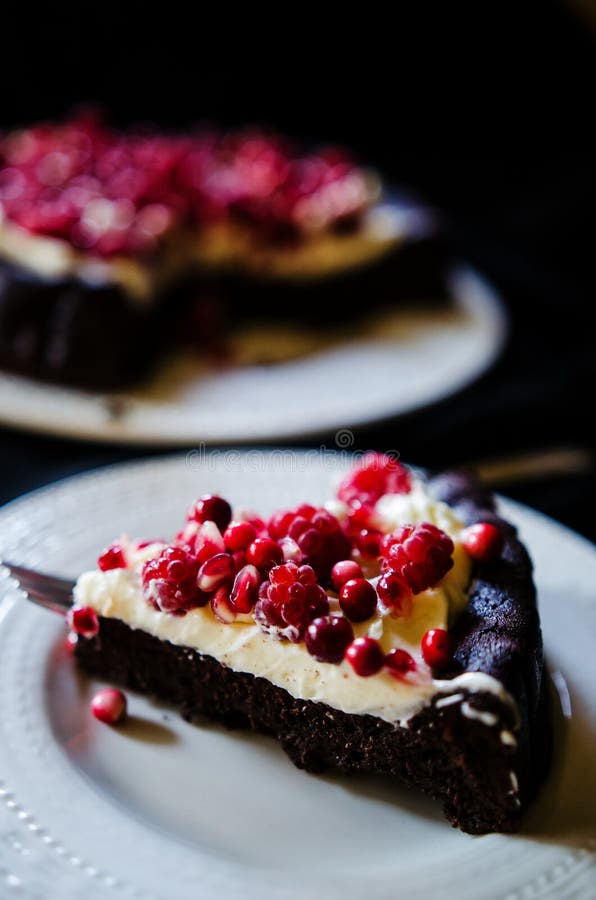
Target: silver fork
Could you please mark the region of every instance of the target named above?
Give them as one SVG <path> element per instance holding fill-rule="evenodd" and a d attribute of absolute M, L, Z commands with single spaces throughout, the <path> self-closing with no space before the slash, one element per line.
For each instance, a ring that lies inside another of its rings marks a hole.
<path fill-rule="evenodd" d="M 17 582 L 19 586 L 33 602 L 45 608 L 62 615 L 71 607 L 74 581 L 43 573 L 1 559 L 0 565 L 8 570 L 10 574 Z"/>

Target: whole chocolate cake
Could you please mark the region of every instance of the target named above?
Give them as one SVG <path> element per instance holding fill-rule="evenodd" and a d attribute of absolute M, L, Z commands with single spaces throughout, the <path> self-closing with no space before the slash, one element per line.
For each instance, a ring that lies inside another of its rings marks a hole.
<path fill-rule="evenodd" d="M 433 215 L 418 205 L 389 195 L 376 174 L 357 165 L 346 153 L 327 148 L 307 151 L 278 136 L 256 129 L 230 133 L 212 130 L 172 135 L 146 130 L 128 133 L 112 132 L 92 116 L 82 116 L 61 124 L 45 123 L 0 137 L 0 366 L 39 377 L 89 386 L 116 387 L 138 377 L 175 342 L 189 337 L 188 321 L 201 321 L 200 308 L 215 301 L 235 319 L 264 312 L 282 318 L 333 321 L 361 308 L 405 298 L 439 299 L 444 296 L 445 246 Z M 208 351 L 210 335 L 197 328 L 191 335 L 197 352 Z"/>

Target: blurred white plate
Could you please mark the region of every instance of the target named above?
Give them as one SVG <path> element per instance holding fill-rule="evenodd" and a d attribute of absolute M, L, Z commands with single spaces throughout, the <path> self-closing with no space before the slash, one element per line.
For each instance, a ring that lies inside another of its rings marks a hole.
<path fill-rule="evenodd" d="M 369 328 L 356 336 L 339 335 L 331 342 L 286 328 L 270 329 L 249 335 L 239 351 L 244 363 L 226 368 L 209 368 L 197 358 L 180 353 L 161 368 L 153 380 L 138 389 L 114 395 L 91 393 L 47 384 L 0 372 L 0 422 L 39 432 L 103 441 L 143 444 L 179 445 L 201 442 L 261 442 L 309 436 L 369 423 L 391 416 L 403 414 L 445 398 L 474 380 L 494 362 L 505 336 L 505 314 L 500 301 L 488 283 L 470 268 L 459 268 L 450 280 L 454 303 L 443 307 L 402 307 L 371 322 Z M 304 355 L 262 366 L 249 361 L 259 357 L 263 343 Z"/>
<path fill-rule="evenodd" d="M 121 728 L 111 729 L 94 721 L 87 704 L 94 685 L 78 677 L 63 647 L 64 630 L 60 619 L 30 604 L 0 577 L 0 897 L 28 900 L 119 900 L 188 900 L 194 898 L 253 900 L 324 898 L 347 900 L 403 897 L 481 900 L 488 898 L 593 898 L 596 884 L 594 798 L 596 794 L 596 655 L 593 651 L 596 628 L 596 551 L 586 541 L 529 509 L 504 500 L 502 511 L 519 525 L 535 559 L 547 653 L 560 698 L 557 705 L 558 759 L 548 784 L 519 835 L 472 838 L 448 827 L 435 802 L 376 779 L 311 776 L 294 768 L 273 740 L 208 725 L 191 726 L 165 707 L 130 694 L 132 718 Z M 302 500 L 319 501 L 329 495 L 329 480 L 346 462 L 345 458 L 286 451 L 283 455 L 252 451 L 249 456 L 224 451 L 204 459 L 199 467 L 191 455 L 109 468 L 60 483 L 15 502 L 0 512 L 1 555 L 72 575 L 92 564 L 99 548 L 123 529 L 141 535 L 174 532 L 191 498 L 209 488 L 264 512 Z"/>

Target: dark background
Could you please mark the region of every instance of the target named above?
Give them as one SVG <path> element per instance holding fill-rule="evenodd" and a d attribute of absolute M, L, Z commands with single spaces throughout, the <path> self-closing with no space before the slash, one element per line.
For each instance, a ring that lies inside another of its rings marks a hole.
<path fill-rule="evenodd" d="M 228 124 L 265 121 L 289 133 L 346 143 L 364 159 L 378 164 L 391 180 L 411 185 L 444 211 L 456 248 L 489 275 L 505 297 L 512 320 L 510 343 L 497 366 L 474 387 L 428 411 L 356 432 L 356 447 L 398 448 L 406 460 L 437 467 L 566 447 L 588 451 L 584 464 L 567 473 L 502 484 L 502 490 L 543 510 L 596 540 L 596 481 L 593 464 L 594 379 L 596 152 L 594 132 L 595 32 L 582 3 L 417 4 L 414 12 L 401 5 L 324 10 L 307 5 L 236 9 L 139 4 L 38 10 L 5 3 L 0 41 L 1 127 L 64 113 L 75 104 L 90 100 L 101 103 L 117 123 L 151 120 L 173 127 L 205 118 Z M 0 430 L 0 502 L 75 471 L 140 455 L 140 450 L 69 442 Z"/>

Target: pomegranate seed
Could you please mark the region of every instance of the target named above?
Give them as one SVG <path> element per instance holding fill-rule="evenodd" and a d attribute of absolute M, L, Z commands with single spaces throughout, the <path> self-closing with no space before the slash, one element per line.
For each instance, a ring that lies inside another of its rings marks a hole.
<path fill-rule="evenodd" d="M 263 583 L 259 591 L 259 599 L 255 607 L 255 618 L 261 630 L 280 638 L 296 641 L 301 640 L 308 624 L 314 619 L 329 612 L 329 602 L 325 590 L 317 583 L 315 574 L 311 567 L 305 566 L 298 567 L 295 563 L 289 562 L 271 569 L 269 581 Z"/>
<path fill-rule="evenodd" d="M 126 697 L 122 691 L 111 688 L 106 688 L 97 692 L 92 699 L 91 704 L 91 710 L 95 718 L 107 724 L 112 725 L 118 724 L 125 719 L 127 711 L 127 702 Z"/>
<path fill-rule="evenodd" d="M 408 493 L 411 489 L 411 480 L 408 470 L 395 459 L 385 454 L 373 452 L 366 454 L 363 458 L 345 477 L 340 484 L 337 495 L 340 500 L 351 506 L 360 506 L 373 507 L 381 496 L 390 493 Z"/>
<path fill-rule="evenodd" d="M 363 578 L 356 578 L 348 581 L 342 586 L 339 596 L 339 600 L 340 606 L 345 615 L 351 620 L 356 622 L 360 622 L 370 618 L 376 610 L 377 604 L 377 595 L 375 589 L 371 583 Z"/>
<path fill-rule="evenodd" d="M 385 656 L 379 642 L 375 639 L 370 637 L 364 636 L 356 639 L 348 646 L 344 656 L 352 666 L 355 672 L 362 677 L 366 677 L 374 675 L 383 668 L 385 661 Z"/>
<path fill-rule="evenodd" d="M 282 550 L 285 561 L 301 562 L 304 558 L 304 554 L 296 542 L 291 537 L 284 537 L 279 540 L 279 544 Z"/>
<path fill-rule="evenodd" d="M 202 563 L 214 556 L 220 554 L 225 553 L 225 544 L 222 536 L 216 524 L 209 520 L 201 524 L 196 534 L 194 541 L 194 549 L 198 562 Z"/>
<path fill-rule="evenodd" d="M 98 558 L 98 566 L 101 571 L 106 571 L 119 568 L 126 568 L 127 564 L 122 546 L 116 542 L 107 547 Z"/>
<path fill-rule="evenodd" d="M 70 655 L 74 653 L 78 640 L 77 633 L 70 631 L 64 641 L 64 648 L 66 652 Z"/>
<path fill-rule="evenodd" d="M 203 606 L 208 602 L 208 595 L 201 591 L 197 585 L 199 563 L 187 550 L 179 546 L 166 546 L 159 555 L 144 564 L 141 575 L 144 597 L 156 609 L 178 615 L 183 615 L 191 608 Z"/>
<path fill-rule="evenodd" d="M 402 678 L 412 671 L 415 671 L 416 665 L 412 656 L 406 651 L 399 648 L 395 648 L 388 652 L 385 657 L 385 665 L 393 676 L 398 678 Z"/>
<path fill-rule="evenodd" d="M 254 565 L 245 565 L 236 575 L 230 595 L 230 605 L 232 609 L 239 613 L 249 613 L 253 608 L 258 598 L 258 591 L 261 580 L 260 572 Z"/>
<path fill-rule="evenodd" d="M 234 576 L 235 570 L 233 559 L 229 554 L 217 554 L 206 561 L 199 570 L 197 577 L 197 586 L 201 591 L 209 593 L 217 589 L 230 582 Z"/>
<path fill-rule="evenodd" d="M 218 621 L 223 624 L 231 624 L 235 621 L 237 614 L 231 603 L 229 591 L 226 587 L 220 587 L 210 599 L 210 603 L 213 614 Z"/>
<path fill-rule="evenodd" d="M 413 526 L 404 526 L 392 534 L 393 540 L 386 551 L 385 559 L 391 570 L 400 575 L 408 584 L 415 595 L 434 586 L 453 567 L 453 540 L 444 532 L 429 522 Z"/>
<path fill-rule="evenodd" d="M 66 616 L 67 623 L 71 631 L 85 638 L 91 638 L 98 634 L 99 630 L 99 622 L 97 614 L 93 608 L 87 606 L 85 607 L 74 607 L 69 610 Z"/>
<path fill-rule="evenodd" d="M 491 523 L 477 523 L 465 529 L 462 536 L 463 540 L 463 545 L 467 552 L 474 560 L 486 563 L 495 561 L 501 555 L 504 545 L 504 539 L 502 534 L 498 527 Z"/>
<path fill-rule="evenodd" d="M 406 581 L 400 576 L 394 573 L 389 570 L 379 578 L 376 587 L 379 598 L 383 607 L 389 610 L 395 616 L 409 616 L 412 610 L 413 602 L 412 593 L 410 588 Z"/>
<path fill-rule="evenodd" d="M 216 495 L 207 494 L 198 499 L 193 505 L 189 511 L 188 518 L 203 523 L 209 521 L 214 522 L 220 532 L 224 532 L 230 523 L 232 515 L 232 511 L 229 503 L 222 498 Z"/>
<path fill-rule="evenodd" d="M 326 615 L 315 619 L 308 625 L 305 634 L 305 643 L 308 651 L 317 661 L 339 664 L 342 660 L 347 647 L 352 641 L 354 637 L 352 626 L 348 620 L 343 617 Z"/>
<path fill-rule="evenodd" d="M 303 561 L 312 566 L 320 579 L 326 581 L 330 576 L 331 569 L 336 561 L 349 557 L 351 550 L 350 542 L 342 530 L 340 522 L 325 509 L 319 509 L 309 504 L 303 504 L 294 509 L 281 511 L 273 514 L 268 523 L 269 532 L 272 538 L 284 543 L 284 556 L 298 562 Z M 291 540 L 291 544 L 285 542 Z"/>
<path fill-rule="evenodd" d="M 283 562 L 283 552 L 280 546 L 274 540 L 267 538 L 256 538 L 248 547 L 246 553 L 247 562 L 251 563 L 261 569 L 268 569 Z"/>
<path fill-rule="evenodd" d="M 256 536 L 256 531 L 253 525 L 247 521 L 242 522 L 231 522 L 225 531 L 223 537 L 226 548 L 231 552 L 246 550 L 250 543 L 253 542 Z"/>
<path fill-rule="evenodd" d="M 454 644 L 453 639 L 449 632 L 443 629 L 430 629 L 423 637 L 421 643 L 421 650 L 424 661 L 432 668 L 443 668 L 451 661 L 454 648 Z"/>
<path fill-rule="evenodd" d="M 357 562 L 347 559 L 338 562 L 334 565 L 331 571 L 331 578 L 334 589 L 339 592 L 344 584 L 350 580 L 362 578 L 363 574 L 361 566 Z"/>

